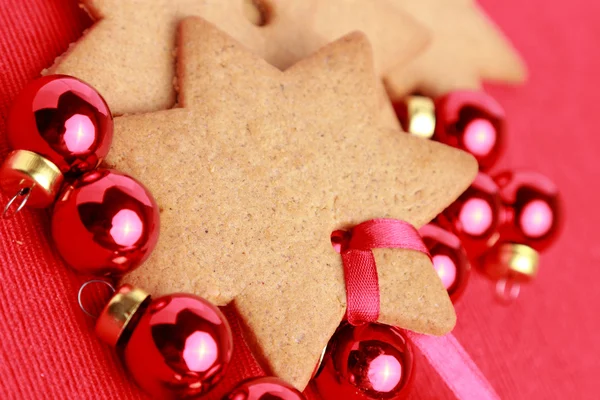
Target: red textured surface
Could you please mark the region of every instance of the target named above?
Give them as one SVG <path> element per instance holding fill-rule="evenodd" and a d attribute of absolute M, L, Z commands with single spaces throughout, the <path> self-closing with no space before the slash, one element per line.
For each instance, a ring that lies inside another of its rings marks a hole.
<path fill-rule="evenodd" d="M 598 180 L 600 176 L 600 139 L 597 133 L 597 91 L 600 86 L 600 54 L 598 50 L 600 3 L 589 0 L 573 0 L 566 2 L 535 0 L 483 1 L 483 5 L 516 44 L 530 67 L 531 77 L 527 85 L 517 88 L 489 87 L 490 91 L 506 109 L 509 120 L 508 150 L 501 161 L 501 167 L 532 167 L 552 177 L 562 190 L 567 221 L 562 239 L 542 257 L 542 269 L 537 281 L 523 290 L 519 301 L 506 308 L 493 301 L 490 283 L 476 273 L 457 308 L 459 319 L 455 334 L 503 399 L 596 399 L 600 390 L 600 344 L 596 332 L 600 325 L 596 308 L 600 301 L 600 247 L 596 242 L 600 224 Z M 75 292 L 86 277 L 78 277 L 65 269 L 48 243 L 48 215 L 44 212 L 25 211 L 13 220 L 0 222 L 0 399 L 139 399 L 145 397 L 130 382 L 112 351 L 97 341 L 92 332 L 92 323 L 78 310 Z M 22 86 L 50 64 L 91 23 L 72 0 L 0 0 L 0 158 L 6 156 L 5 120 L 8 107 Z M 452 395 L 417 354 L 417 375 L 412 399 L 451 399 Z M 228 379 L 221 386 L 220 392 L 246 374 L 261 374 L 238 336 L 237 349 Z"/>

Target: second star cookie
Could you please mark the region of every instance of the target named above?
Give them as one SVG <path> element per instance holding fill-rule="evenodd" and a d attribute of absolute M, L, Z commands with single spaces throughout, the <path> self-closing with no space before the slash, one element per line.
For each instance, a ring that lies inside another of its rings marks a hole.
<path fill-rule="evenodd" d="M 200 16 L 211 22 L 276 67 L 284 69 L 328 43 L 354 30 L 363 30 L 373 41 L 375 60 L 379 71 L 407 62 L 426 46 L 429 33 L 404 12 L 394 8 L 385 1 L 351 0 L 277 0 L 227 0 L 213 1 L 178 0 L 82 0 L 83 5 L 97 23 L 59 59 L 47 72 L 73 75 L 89 83 L 101 92 L 115 114 L 137 113 L 172 108 L 177 98 L 172 84 L 176 74 L 174 59 L 176 28 L 180 20 L 187 16 Z M 380 101 L 381 118 L 389 127 L 400 128 L 389 102 L 383 91 Z"/>
<path fill-rule="evenodd" d="M 526 68 L 518 53 L 502 33 L 478 6 L 474 0 L 390 0 L 393 5 L 408 13 L 431 31 L 431 41 L 427 49 L 408 63 L 396 66 L 385 71 L 385 84 L 392 99 L 397 100 L 416 91 L 429 96 L 437 96 L 445 94 L 453 90 L 480 89 L 482 80 L 516 83 L 522 83 L 526 75 Z"/>

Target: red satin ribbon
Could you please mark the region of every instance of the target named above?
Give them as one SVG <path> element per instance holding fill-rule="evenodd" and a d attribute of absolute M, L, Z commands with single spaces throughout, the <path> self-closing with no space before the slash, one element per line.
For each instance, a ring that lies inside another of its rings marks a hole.
<path fill-rule="evenodd" d="M 429 255 L 428 251 L 416 229 L 407 222 L 391 219 L 375 219 L 361 223 L 348 232 L 336 231 L 332 236 L 332 241 L 337 244 L 342 256 L 346 285 L 347 307 L 347 319 L 350 324 L 355 325 L 378 321 L 380 306 L 380 298 L 377 268 L 372 249 L 379 248 L 399 248 L 419 251 Z"/>

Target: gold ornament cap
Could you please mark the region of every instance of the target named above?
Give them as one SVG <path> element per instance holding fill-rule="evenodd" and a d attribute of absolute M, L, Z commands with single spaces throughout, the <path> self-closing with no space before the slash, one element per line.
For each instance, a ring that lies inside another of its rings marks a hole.
<path fill-rule="evenodd" d="M 432 99 L 424 96 L 410 96 L 405 99 L 407 109 L 408 125 L 407 130 L 412 135 L 424 138 L 429 139 L 434 135 L 436 123 L 435 109 L 435 105 Z"/>
<path fill-rule="evenodd" d="M 10 153 L 0 168 L 0 187 L 8 196 L 14 196 L 25 191 L 30 191 L 27 198 L 27 206 L 42 208 L 50 206 L 55 200 L 62 185 L 64 178 L 58 167 L 53 163 L 44 157 L 36 153 L 25 150 L 15 150 Z"/>
<path fill-rule="evenodd" d="M 536 277 L 539 267 L 539 253 L 529 246 L 521 244 L 511 243 L 506 243 L 493 248 L 488 255 L 484 258 L 483 267 L 485 273 L 491 278 L 496 280 L 504 278 L 508 278 L 518 282 L 526 282 L 531 280 Z"/>
<path fill-rule="evenodd" d="M 150 295 L 144 291 L 127 284 L 125 284 L 118 288 L 102 311 L 96 323 L 95 330 L 98 337 L 112 347 L 116 347 L 123 333 L 131 329 L 140 316 L 150 300 Z"/>

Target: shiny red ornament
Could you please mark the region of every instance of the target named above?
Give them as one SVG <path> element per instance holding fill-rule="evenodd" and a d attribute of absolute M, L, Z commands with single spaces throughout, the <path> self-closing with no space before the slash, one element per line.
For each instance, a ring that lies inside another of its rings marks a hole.
<path fill-rule="evenodd" d="M 92 170 L 98 166 L 109 150 L 113 134 L 113 120 L 108 105 L 97 91 L 77 78 L 63 75 L 49 75 L 30 82 L 17 97 L 7 118 L 7 135 L 10 146 L 16 150 L 27 150 L 42 156 L 55 164 L 62 173 L 68 176 Z"/>
<path fill-rule="evenodd" d="M 436 118 L 436 126 L 434 139 L 448 145 L 462 149 L 472 154 L 477 160 L 482 171 L 488 169 L 494 164 L 501 152 L 503 146 L 505 113 L 501 106 L 492 97 L 481 91 L 454 91 L 435 100 Z"/>
<path fill-rule="evenodd" d="M 99 169 L 82 176 L 64 188 L 55 204 L 52 216 L 52 234 L 57 250 L 68 265 L 79 272 L 96 275 L 121 275 L 138 267 L 150 254 L 157 242 L 159 231 L 159 208 L 151 194 L 144 186 L 132 178 L 113 170 Z"/>
<path fill-rule="evenodd" d="M 413 355 L 410 342 L 398 328 L 376 323 L 371 323 L 358 326 L 343 324 L 338 330 L 329 343 L 320 368 L 311 383 L 323 399 L 367 400 L 376 399 L 402 399 L 407 395 L 412 381 L 413 361 Z"/>
<path fill-rule="evenodd" d="M 434 224 L 429 224 L 422 227 L 419 231 L 431 255 L 433 265 L 436 271 L 453 302 L 457 300 L 461 295 L 466 287 L 470 274 L 471 267 L 466 253 L 459 238 L 452 233 Z"/>
<path fill-rule="evenodd" d="M 494 179 L 500 188 L 500 195 L 504 208 L 500 229 L 501 241 L 527 245 L 539 252 L 544 250 L 553 243 L 560 231 L 562 217 L 558 189 L 550 179 L 542 174 L 530 171 L 506 171 L 495 176 Z"/>
<path fill-rule="evenodd" d="M 195 398 L 207 392 L 221 380 L 232 357 L 233 340 L 231 330 L 225 317 L 217 308 L 202 298 L 189 294 L 174 294 L 153 299 L 146 309 L 136 312 L 142 315 L 137 322 L 133 321 L 128 327 L 129 337 L 125 334 L 119 343 L 125 365 L 137 384 L 154 398 L 163 399 Z"/>
<path fill-rule="evenodd" d="M 494 180 L 484 173 L 479 173 L 470 187 L 453 203 L 437 217 L 437 222 L 443 227 L 455 233 L 458 237 L 471 260 L 475 260 L 496 244 L 499 238 L 499 226 L 502 215 L 502 205 L 498 187 Z"/>
<path fill-rule="evenodd" d="M 263 377 L 244 381 L 231 392 L 222 400 L 305 400 L 305 396 L 295 388 L 284 381 L 274 377 Z"/>
<path fill-rule="evenodd" d="M 489 277 L 497 281 L 496 290 L 498 298 L 507 301 L 514 300 L 519 294 L 521 283 L 529 282 L 536 277 L 539 269 L 539 252 L 543 251 L 555 241 L 560 231 L 562 223 L 562 217 L 558 190 L 551 180 L 539 173 L 527 171 L 507 171 L 497 175 L 494 179 L 498 186 L 500 195 L 503 205 L 499 228 L 499 241 L 492 249 L 484 254 L 479 261 L 482 271 Z"/>

